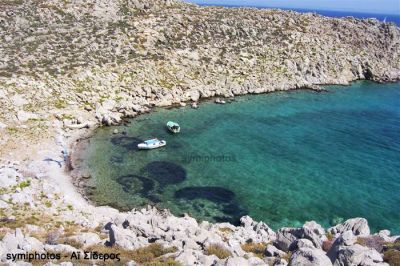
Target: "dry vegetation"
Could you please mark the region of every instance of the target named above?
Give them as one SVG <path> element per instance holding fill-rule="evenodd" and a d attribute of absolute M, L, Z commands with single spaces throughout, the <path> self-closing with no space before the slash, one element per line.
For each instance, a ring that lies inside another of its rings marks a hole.
<path fill-rule="evenodd" d="M 214 255 L 218 257 L 219 259 L 223 259 L 227 258 L 232 255 L 229 251 L 220 245 L 216 244 L 212 244 L 214 245 L 210 245 L 206 248 L 205 253 L 207 255 Z"/>
<path fill-rule="evenodd" d="M 400 240 L 396 240 L 398 241 L 394 243 L 386 243 L 384 247 L 384 261 L 388 263 L 389 263 L 390 266 L 400 266 Z"/>
<path fill-rule="evenodd" d="M 256 243 L 250 242 L 252 243 L 246 243 L 240 246 L 246 252 L 251 252 L 255 254 L 256 256 L 261 258 L 264 257 L 264 252 L 268 244 L 269 243 Z"/>
<path fill-rule="evenodd" d="M 128 250 L 117 247 L 108 247 L 101 245 L 97 245 L 91 246 L 85 249 L 87 251 L 95 251 L 99 253 L 111 253 L 120 254 L 121 264 L 125 264 L 132 260 L 142 265 L 152 265 L 156 266 L 160 265 L 167 265 L 176 266 L 181 265 L 175 261 L 171 258 L 163 258 L 162 256 L 169 253 L 173 253 L 177 251 L 176 247 L 169 248 L 165 248 L 158 244 L 150 244 L 149 246 L 141 248 L 134 250 Z"/>

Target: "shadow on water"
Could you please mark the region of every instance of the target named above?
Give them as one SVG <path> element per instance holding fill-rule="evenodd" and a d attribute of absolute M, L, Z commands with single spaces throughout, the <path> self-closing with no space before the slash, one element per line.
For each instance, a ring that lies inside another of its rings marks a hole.
<path fill-rule="evenodd" d="M 234 192 L 231 191 L 227 189 L 220 187 L 186 187 L 175 192 L 175 198 L 182 198 L 190 200 L 199 199 L 197 198 L 206 199 L 216 203 L 227 203 L 231 202 L 234 198 L 235 196 Z"/>
<path fill-rule="evenodd" d="M 122 187 L 123 191 L 127 193 L 134 194 L 139 193 L 142 197 L 146 198 L 154 203 L 155 203 L 159 202 L 158 198 L 151 194 L 154 190 L 155 186 L 155 182 L 152 180 L 148 178 L 142 176 L 136 175 L 127 175 L 123 176 L 119 176 L 116 180 Z"/>
<path fill-rule="evenodd" d="M 111 143 L 116 146 L 120 146 L 126 149 L 131 150 L 138 150 L 137 146 L 138 144 L 143 142 L 143 140 L 139 138 L 134 137 L 122 136 L 115 136 L 110 139 Z"/>
<path fill-rule="evenodd" d="M 202 199 L 207 200 L 216 204 L 220 207 L 222 212 L 225 216 L 217 216 L 209 217 L 218 222 L 229 222 L 236 225 L 239 224 L 241 217 L 247 214 L 247 212 L 235 199 L 235 193 L 225 188 L 219 187 L 213 187 L 189 187 L 183 188 L 175 192 L 174 197 L 178 199 L 191 200 Z M 200 209 L 202 205 L 194 204 L 195 209 Z M 206 208 L 204 204 L 204 208 Z"/>
<path fill-rule="evenodd" d="M 155 161 L 146 165 L 143 170 L 147 173 L 149 177 L 159 183 L 161 187 L 171 184 L 176 184 L 182 182 L 186 179 L 186 170 L 179 165 L 174 163 L 163 161 Z"/>
<path fill-rule="evenodd" d="M 112 157 L 111 155 L 110 162 L 113 164 L 122 164 L 124 161 L 124 157 L 121 155 L 113 155 Z"/>

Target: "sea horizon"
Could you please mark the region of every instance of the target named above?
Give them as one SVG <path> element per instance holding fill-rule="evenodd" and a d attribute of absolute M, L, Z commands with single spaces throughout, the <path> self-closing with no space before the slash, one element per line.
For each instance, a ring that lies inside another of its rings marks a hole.
<path fill-rule="evenodd" d="M 392 22 L 399 26 L 400 24 L 400 15 L 395 13 L 390 14 L 388 13 L 377 13 L 354 11 L 328 10 L 322 9 L 293 8 L 282 7 L 276 6 L 251 5 L 234 5 L 212 4 L 197 4 L 200 6 L 211 6 L 233 8 L 246 8 L 269 9 L 278 9 L 297 12 L 302 13 L 316 13 L 324 16 L 338 18 L 349 17 L 353 17 L 357 18 L 364 19 L 374 18 L 380 21 Z"/>

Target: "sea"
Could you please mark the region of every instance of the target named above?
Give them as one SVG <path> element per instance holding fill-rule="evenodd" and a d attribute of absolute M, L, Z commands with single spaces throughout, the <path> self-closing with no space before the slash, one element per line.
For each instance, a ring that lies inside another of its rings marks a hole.
<path fill-rule="evenodd" d="M 400 83 L 379 84 L 367 81 L 358 81 L 349 86 L 327 86 L 325 92 L 319 93 L 307 90 L 240 96 L 225 104 L 216 104 L 212 101 L 201 102 L 199 110 L 186 107 L 165 109 L 161 108 L 140 116 L 121 126 L 99 128 L 91 139 L 88 147 L 85 151 L 85 161 L 89 167 L 92 176 L 87 193 L 92 201 L 99 205 L 108 205 L 124 210 L 139 208 L 148 204 L 170 209 L 175 215 L 189 214 L 199 220 L 238 223 L 241 216 L 248 215 L 267 224 L 274 229 L 286 226 L 299 226 L 313 219 L 327 228 L 353 217 L 366 217 L 373 232 L 386 228 L 395 233 L 400 234 Z M 166 140 L 167 145 L 160 149 L 144 151 L 136 149 L 139 142 L 155 137 Z M 178 122 L 181 126 L 181 134 L 170 134 L 166 128 L 166 123 L 170 120 Z M 112 134 L 118 129 L 119 134 Z"/>
<path fill-rule="evenodd" d="M 212 5 L 208 5 L 200 4 L 200 6 L 220 6 L 232 8 L 244 7 L 248 7 L 262 9 L 268 9 L 275 8 L 284 10 L 288 10 L 295 11 L 301 13 L 316 13 L 324 16 L 331 17 L 341 18 L 348 17 L 352 17 L 362 19 L 374 18 L 380 21 L 396 23 L 395 24 L 400 27 L 400 14 L 392 14 L 370 13 L 361 12 L 347 11 L 336 11 L 326 10 L 312 9 L 290 8 L 275 7 L 255 6 L 247 6 L 225 5 L 218 5 L 216 4 Z"/>

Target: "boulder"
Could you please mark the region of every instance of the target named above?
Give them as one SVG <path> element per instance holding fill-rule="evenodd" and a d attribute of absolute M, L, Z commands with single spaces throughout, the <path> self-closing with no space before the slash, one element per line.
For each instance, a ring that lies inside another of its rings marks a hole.
<path fill-rule="evenodd" d="M 306 223 L 302 228 L 301 237 L 302 238 L 310 240 L 316 248 L 322 248 L 323 241 L 325 241 L 327 239 L 325 235 L 325 230 L 319 225 L 311 224 L 310 228 Z"/>
<path fill-rule="evenodd" d="M 298 249 L 303 248 L 314 248 L 314 245 L 310 240 L 306 239 L 299 239 L 296 241 L 296 245 Z"/>
<path fill-rule="evenodd" d="M 232 257 L 234 258 L 229 258 L 226 260 L 224 265 L 227 266 L 250 266 L 249 262 L 244 258 L 242 257 Z"/>
<path fill-rule="evenodd" d="M 240 244 L 237 240 L 231 239 L 229 239 L 228 242 L 228 246 L 231 251 L 232 254 L 237 256 L 241 257 L 245 255 L 245 253 L 242 249 Z"/>
<path fill-rule="evenodd" d="M 335 261 L 338 252 L 341 246 L 350 246 L 354 244 L 357 240 L 356 236 L 354 236 L 353 232 L 350 230 L 345 232 L 336 239 L 327 253 L 327 255 L 333 263 L 333 261 Z"/>
<path fill-rule="evenodd" d="M 22 106 L 27 104 L 29 103 L 23 96 L 19 94 L 15 94 L 15 95 L 10 98 L 12 99 L 10 99 L 13 105 L 17 107 L 22 107 Z"/>
<path fill-rule="evenodd" d="M 8 208 L 9 204 L 2 200 L 0 200 L 0 209 L 4 209 Z"/>
<path fill-rule="evenodd" d="M 199 100 L 200 96 L 200 94 L 198 90 L 196 89 L 191 89 L 193 90 L 189 90 L 187 93 L 187 97 L 189 97 L 193 102 L 197 102 Z"/>
<path fill-rule="evenodd" d="M 69 245 L 60 244 L 54 245 L 50 245 L 46 244 L 44 247 L 45 251 L 46 251 L 49 253 L 53 252 L 54 253 L 58 253 L 69 254 L 74 252 L 78 252 L 79 250 L 74 247 L 73 247 Z"/>
<path fill-rule="evenodd" d="M 7 125 L 1 122 L 0 123 L 0 130 L 4 129 L 8 126 Z"/>
<path fill-rule="evenodd" d="M 300 238 L 302 233 L 302 229 L 300 228 L 280 228 L 277 233 L 277 237 L 274 243 L 281 250 L 285 251 L 285 252 L 294 250 L 295 248 L 295 241 L 299 238 Z"/>
<path fill-rule="evenodd" d="M 179 262 L 183 265 L 198 265 L 199 257 L 198 259 L 199 253 L 199 251 L 192 250 L 188 249 L 189 250 L 185 250 L 180 253 L 179 254 L 175 259 L 175 260 Z"/>
<path fill-rule="evenodd" d="M 138 238 L 134 233 L 134 232 L 128 229 L 124 229 L 116 226 L 117 225 L 111 224 L 110 226 L 106 226 L 106 230 L 107 228 L 109 232 L 109 238 L 108 245 L 109 245 L 113 246 L 114 244 L 125 249 L 132 249 L 140 247 L 142 243 L 140 243 L 141 241 L 140 242 Z"/>
<path fill-rule="evenodd" d="M 1 98 L 6 99 L 7 98 L 7 94 L 8 94 L 6 90 L 0 89 L 0 100 Z"/>
<path fill-rule="evenodd" d="M 354 265 L 373 266 L 389 266 L 388 264 L 383 262 L 383 258 L 376 250 L 365 247 L 357 244 L 350 246 L 343 246 L 339 247 L 337 252 L 336 257 L 333 261 L 333 266 L 350 266 Z"/>
<path fill-rule="evenodd" d="M 306 266 L 331 266 L 332 264 L 330 260 L 321 249 L 319 249 L 312 247 L 302 247 L 292 254 L 292 255 L 289 262 L 289 266 L 295 266 L 299 265 Z"/>
<path fill-rule="evenodd" d="M 325 235 L 325 229 L 320 225 L 314 221 L 308 221 L 310 222 L 306 222 L 303 226 L 303 228 L 308 228 L 312 231 L 318 235 Z"/>
<path fill-rule="evenodd" d="M 101 105 L 106 111 L 110 111 L 114 109 L 115 106 L 116 108 L 116 102 L 114 100 L 108 99 L 104 101 Z"/>
<path fill-rule="evenodd" d="M 323 241 L 327 239 L 325 235 L 325 230 L 320 225 L 313 221 L 305 224 L 300 228 L 283 228 L 277 231 L 277 237 L 275 243 L 280 250 L 287 251 L 292 251 L 296 248 L 295 243 L 296 245 L 296 240 L 301 238 L 310 240 L 316 248 L 322 248 Z"/>
<path fill-rule="evenodd" d="M 391 232 L 388 230 L 382 230 L 380 231 L 376 234 L 376 235 L 383 239 L 384 239 L 385 242 L 391 242 L 391 243 L 396 241 L 399 237 L 400 238 L 399 236 L 391 236 Z"/>
<path fill-rule="evenodd" d="M 19 175 L 17 171 L 15 169 L 11 168 L 2 168 L 4 169 L 0 169 L 0 188 L 8 188 L 17 185 L 17 178 Z"/>
<path fill-rule="evenodd" d="M 32 251 L 40 252 L 44 252 L 44 244 L 40 241 L 37 239 L 33 237 L 27 237 L 25 238 L 25 242 L 22 246 L 22 249 L 27 252 L 34 252 Z"/>
<path fill-rule="evenodd" d="M 350 230 L 357 236 L 366 236 L 370 235 L 370 228 L 369 228 L 367 220 L 363 218 L 354 218 L 348 220 L 341 224 L 339 224 L 335 226 L 328 229 L 332 234 L 336 234 L 338 233 L 340 234 L 346 231 Z"/>
<path fill-rule="evenodd" d="M 100 238 L 97 234 L 93 233 L 80 233 L 79 235 L 73 236 L 69 238 L 72 239 L 84 245 L 85 246 L 89 246 L 101 243 L 102 242 Z"/>
<path fill-rule="evenodd" d="M 13 232 L 15 233 L 8 233 L 3 237 L 2 241 L 3 245 L 7 251 L 8 252 L 14 252 L 18 250 L 20 250 L 20 252 L 25 244 L 25 238 L 20 228 L 18 228 Z"/>
<path fill-rule="evenodd" d="M 286 255 L 286 253 L 280 250 L 274 246 L 270 244 L 268 244 L 264 252 L 264 255 L 268 257 L 282 257 Z"/>
<path fill-rule="evenodd" d="M 276 239 L 276 233 L 264 223 L 262 222 L 258 222 L 254 221 L 251 217 L 247 216 L 243 216 L 240 220 L 241 222 L 242 228 L 238 227 L 240 228 L 234 232 L 234 237 L 240 238 L 244 241 L 246 241 L 250 239 L 254 242 L 256 243 L 260 243 L 262 242 L 267 243 Z"/>
<path fill-rule="evenodd" d="M 38 115 L 33 113 L 27 112 L 21 110 L 19 111 L 18 111 L 17 115 L 17 119 L 21 122 L 25 122 L 31 119 L 38 119 L 39 117 Z"/>
<path fill-rule="evenodd" d="M 260 266 L 264 266 L 265 264 L 265 263 L 261 258 L 254 256 L 256 257 L 251 257 L 248 259 L 248 263 L 251 265 L 258 266 L 258 265 Z"/>
<path fill-rule="evenodd" d="M 31 195 L 30 195 L 26 193 L 14 193 L 12 194 L 11 195 L 11 199 L 12 203 L 19 205 L 30 204 L 32 207 L 34 200 Z"/>
<path fill-rule="evenodd" d="M 285 259 L 279 258 L 275 260 L 272 265 L 275 266 L 287 266 L 288 264 L 288 263 Z"/>

